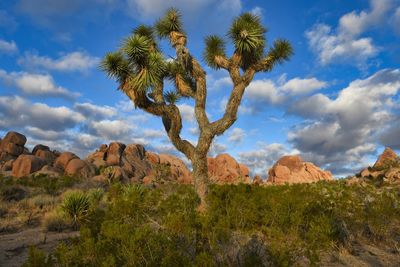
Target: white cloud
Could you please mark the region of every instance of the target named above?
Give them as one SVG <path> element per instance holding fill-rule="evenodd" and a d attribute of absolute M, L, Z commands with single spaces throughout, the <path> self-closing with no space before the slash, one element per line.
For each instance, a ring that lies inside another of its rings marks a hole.
<path fill-rule="evenodd" d="M 74 99 L 80 94 L 71 92 L 64 88 L 55 84 L 53 79 L 51 75 L 45 74 L 34 74 L 23 72 L 14 72 L 8 73 L 5 71 L 0 69 L 0 79 L 4 81 L 7 85 L 16 87 L 22 92 L 27 95 L 38 96 L 56 96 L 70 99 Z"/>
<path fill-rule="evenodd" d="M 305 94 L 318 90 L 327 86 L 327 83 L 323 81 L 319 81 L 319 80 L 315 78 L 303 79 L 298 78 L 294 78 L 286 82 L 282 87 L 282 91 L 286 92 L 293 95 Z"/>
<path fill-rule="evenodd" d="M 29 126 L 38 128 L 44 130 L 49 130 L 60 131 L 75 126 L 84 121 L 85 118 L 80 114 L 64 106 L 52 107 L 42 103 L 33 103 L 18 96 L 0 96 L 0 114 L 2 115 L 0 119 L 0 128 L 7 129 L 11 129 L 15 127 L 22 127 Z"/>
<path fill-rule="evenodd" d="M 251 83 L 246 90 L 245 96 L 254 101 L 259 102 L 265 102 L 273 104 L 280 104 L 289 99 L 290 97 L 307 94 L 314 91 L 319 90 L 326 87 L 327 83 L 319 80 L 315 78 L 307 78 L 303 79 L 298 77 L 296 77 L 286 82 L 286 77 L 282 77 L 278 80 L 278 84 L 269 79 L 256 80 Z"/>
<path fill-rule="evenodd" d="M 191 123 L 195 122 L 195 118 L 194 107 L 187 104 L 180 104 L 176 106 L 179 108 L 183 120 Z"/>
<path fill-rule="evenodd" d="M 99 62 L 99 58 L 90 56 L 87 53 L 76 51 L 64 55 L 56 59 L 51 58 L 46 56 L 41 56 L 29 53 L 27 53 L 21 58 L 18 61 L 19 64 L 28 68 L 32 69 L 41 68 L 49 70 L 64 71 L 79 71 L 83 72 L 87 70 L 96 66 Z"/>
<path fill-rule="evenodd" d="M 245 137 L 245 133 L 243 129 L 239 128 L 233 128 L 229 133 L 228 137 L 228 141 L 231 142 L 236 143 L 240 143 L 243 139 Z"/>
<path fill-rule="evenodd" d="M 82 114 L 86 117 L 98 118 L 105 117 L 112 117 L 118 114 L 116 108 L 105 105 L 104 106 L 100 106 L 89 103 L 85 102 L 87 103 L 78 103 L 74 104 L 74 109 L 81 113 Z"/>
<path fill-rule="evenodd" d="M 279 94 L 276 84 L 272 81 L 268 79 L 265 79 L 261 80 L 256 80 L 251 83 L 250 84 L 246 90 L 246 91 L 245 95 L 251 99 L 257 101 L 261 101 L 270 103 L 275 104 L 277 104 L 283 101 L 284 97 L 283 95 Z"/>
<path fill-rule="evenodd" d="M 365 63 L 366 60 L 377 55 L 380 50 L 373 43 L 372 38 L 366 37 L 359 37 L 364 33 L 380 24 L 385 18 L 388 12 L 390 12 L 394 1 L 390 0 L 370 0 L 371 7 L 369 11 L 364 10 L 358 13 L 354 11 L 346 14 L 340 18 L 338 27 L 334 30 L 329 26 L 325 24 L 315 24 L 310 30 L 306 31 L 306 36 L 309 42 L 310 47 L 318 56 L 320 63 L 324 65 L 336 62 L 353 62 L 357 64 Z"/>
<path fill-rule="evenodd" d="M 395 124 L 394 118 L 393 99 L 400 91 L 400 69 L 384 69 L 363 80 L 356 80 L 350 83 L 348 87 L 341 90 L 336 98 L 332 99 L 320 94 L 314 95 L 307 99 L 302 99 L 292 104 L 288 111 L 301 116 L 309 120 L 291 130 L 288 135 L 288 139 L 294 146 L 305 154 L 307 159 L 320 165 L 329 163 L 328 169 L 335 172 L 364 167 L 365 161 L 363 157 L 368 155 L 374 149 L 378 138 L 385 126 Z M 355 151 L 359 159 L 355 160 Z"/>
<path fill-rule="evenodd" d="M 129 138 L 132 134 L 133 130 L 135 130 L 136 126 L 124 120 L 117 119 L 115 120 L 110 120 L 92 121 L 88 123 L 90 130 L 96 135 L 105 139 L 105 140 L 125 142 L 123 141 L 128 140 L 130 143 Z"/>
<path fill-rule="evenodd" d="M 11 54 L 18 52 L 18 48 L 15 42 L 16 41 L 8 41 L 0 39 L 0 53 Z"/>

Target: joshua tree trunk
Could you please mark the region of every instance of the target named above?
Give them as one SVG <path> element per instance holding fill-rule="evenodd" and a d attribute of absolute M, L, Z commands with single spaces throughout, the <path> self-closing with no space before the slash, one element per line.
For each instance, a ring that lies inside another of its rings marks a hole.
<path fill-rule="evenodd" d="M 193 171 L 192 172 L 192 176 L 194 180 L 194 185 L 197 193 L 201 201 L 201 203 L 199 207 L 200 212 L 201 211 L 205 210 L 207 206 L 206 202 L 206 198 L 208 193 L 208 189 L 209 179 L 208 174 L 207 155 L 205 154 L 206 155 L 195 154 L 193 159 L 192 162 Z"/>

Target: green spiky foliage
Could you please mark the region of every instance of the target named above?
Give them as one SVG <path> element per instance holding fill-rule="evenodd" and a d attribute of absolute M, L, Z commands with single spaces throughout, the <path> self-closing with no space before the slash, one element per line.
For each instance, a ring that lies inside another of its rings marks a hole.
<path fill-rule="evenodd" d="M 124 82 L 129 76 L 132 72 L 128 62 L 122 53 L 118 51 L 119 52 L 111 52 L 107 53 L 103 59 L 100 64 L 100 68 L 106 73 L 109 78 L 116 79 L 120 84 Z"/>
<path fill-rule="evenodd" d="M 264 35 L 266 32 L 266 28 L 263 26 L 259 17 L 250 13 L 244 13 L 235 19 L 232 24 L 228 32 L 228 36 L 232 41 L 235 47 L 235 51 L 240 54 L 241 58 L 241 67 L 246 70 L 250 65 L 260 60 L 263 55 L 264 50 L 266 41 Z"/>
<path fill-rule="evenodd" d="M 75 191 L 77 192 L 72 192 L 66 196 L 61 206 L 61 208 L 66 215 L 72 219 L 73 225 L 76 227 L 81 223 L 88 213 L 90 206 L 90 200 L 88 196 L 84 193 L 79 191 Z"/>
<path fill-rule="evenodd" d="M 171 32 L 183 32 L 183 28 L 181 19 L 181 15 L 179 11 L 178 10 L 174 8 L 169 8 L 171 9 L 168 9 L 165 16 L 159 20 L 157 22 L 155 26 L 158 35 L 162 38 L 168 38 Z"/>
<path fill-rule="evenodd" d="M 174 104 L 178 102 L 181 97 L 181 95 L 175 91 L 171 90 L 169 91 L 167 91 L 164 95 L 165 100 L 169 103 Z"/>
<path fill-rule="evenodd" d="M 215 69 L 219 69 L 219 67 L 215 62 L 215 57 L 218 56 L 226 56 L 225 53 L 225 43 L 223 39 L 215 35 L 211 35 L 206 37 L 205 40 L 206 47 L 203 56 L 204 61 L 211 67 Z"/>
<path fill-rule="evenodd" d="M 274 42 L 274 43 L 268 54 L 268 56 L 272 58 L 273 62 L 276 63 L 280 64 L 289 59 L 293 54 L 293 49 L 289 41 L 283 39 L 279 39 Z M 273 65 L 271 65 L 272 69 Z"/>

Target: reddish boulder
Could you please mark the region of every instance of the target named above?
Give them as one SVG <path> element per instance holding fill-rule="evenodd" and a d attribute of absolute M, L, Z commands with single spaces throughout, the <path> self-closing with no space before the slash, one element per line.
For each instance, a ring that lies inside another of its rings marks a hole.
<path fill-rule="evenodd" d="M 121 166 L 125 172 L 131 179 L 139 181 L 140 180 L 151 172 L 151 165 L 145 158 L 146 152 L 143 146 L 134 144 L 129 144 L 124 150 L 121 159 Z"/>
<path fill-rule="evenodd" d="M 192 182 L 192 179 L 191 174 L 185 163 L 180 159 L 174 156 L 167 154 L 160 154 L 159 156 L 160 160 L 160 164 L 166 164 L 170 166 L 171 175 L 174 180 L 178 181 L 176 182 L 184 184 L 188 184 Z"/>
<path fill-rule="evenodd" d="M 373 168 L 378 168 L 385 167 L 389 164 L 398 160 L 399 158 L 398 156 L 391 148 L 387 147 L 384 151 L 379 157 L 373 166 Z"/>
<path fill-rule="evenodd" d="M 54 166 L 63 170 L 65 169 L 70 161 L 74 159 L 79 159 L 79 157 L 74 154 L 70 152 L 62 152 L 59 157 L 55 160 L 54 165 Z"/>
<path fill-rule="evenodd" d="M 37 151 L 41 150 L 44 151 L 50 151 L 50 148 L 47 146 L 45 145 L 39 144 L 35 146 L 32 150 L 32 154 L 35 155 Z"/>
<path fill-rule="evenodd" d="M 17 177 L 21 177 L 26 176 L 41 169 L 46 163 L 46 162 L 39 158 L 35 156 L 31 155 L 20 155 L 15 161 L 13 164 L 12 171 L 12 176 Z"/>
<path fill-rule="evenodd" d="M 285 156 L 278 160 L 274 165 L 268 172 L 269 177 L 267 182 L 277 184 L 282 184 L 289 183 L 287 184 L 300 183 L 308 183 L 315 182 L 323 180 L 332 180 L 333 178 L 331 173 L 327 171 L 323 171 L 312 163 L 304 162 L 298 154 L 294 156 Z"/>
<path fill-rule="evenodd" d="M 111 166 L 115 166 L 113 165 L 119 166 L 121 162 L 121 157 L 126 145 L 121 143 L 115 142 L 112 143 L 111 142 L 105 153 L 104 158 L 108 165 Z"/>
<path fill-rule="evenodd" d="M 52 164 L 56 158 L 56 157 L 50 150 L 46 150 L 38 149 L 40 150 L 36 150 L 34 154 L 33 152 L 34 155 L 44 160 L 48 164 Z"/>
<path fill-rule="evenodd" d="M 253 184 L 259 185 L 263 184 L 263 181 L 261 177 L 257 175 L 256 175 L 253 180 Z"/>
<path fill-rule="evenodd" d="M 74 176 L 78 176 L 82 177 L 87 178 L 91 177 L 95 175 L 95 168 L 91 165 L 85 161 L 82 160 L 78 158 L 74 158 L 69 161 L 65 169 L 65 174 L 67 175 Z"/>
<path fill-rule="evenodd" d="M 2 139 L 1 144 L 3 144 L 12 143 L 23 147 L 25 144 L 27 140 L 25 136 L 17 132 L 10 131 L 12 132 L 8 132 L 4 138 Z"/>
<path fill-rule="evenodd" d="M 239 164 L 235 159 L 228 154 L 221 154 L 214 158 L 208 158 L 208 174 L 210 178 L 211 182 L 219 184 L 232 184 L 245 183 L 250 182 L 249 173 L 248 168 L 244 165 Z"/>
<path fill-rule="evenodd" d="M 13 170 L 12 169 L 12 167 L 14 160 L 12 159 L 10 160 L 9 160 L 5 162 L 3 162 L 5 163 L 1 165 L 0 171 L 4 172 L 9 171 Z"/>

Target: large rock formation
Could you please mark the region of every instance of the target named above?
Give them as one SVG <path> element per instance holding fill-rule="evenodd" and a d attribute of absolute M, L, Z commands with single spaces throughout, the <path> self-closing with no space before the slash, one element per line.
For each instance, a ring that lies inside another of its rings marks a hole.
<path fill-rule="evenodd" d="M 333 178 L 331 173 L 327 171 L 323 171 L 312 163 L 308 162 L 303 162 L 302 158 L 298 154 L 293 156 L 285 156 L 278 160 L 268 172 L 269 176 L 267 182 L 275 184 L 281 184 L 308 183 L 315 182 L 323 180 L 332 180 Z"/>
<path fill-rule="evenodd" d="M 373 166 L 373 168 L 381 168 L 386 167 L 392 163 L 398 160 L 400 160 L 399 159 L 398 155 L 391 149 L 392 148 L 386 147 L 384 151 L 379 157 Z"/>
<path fill-rule="evenodd" d="M 54 176 L 65 175 L 78 176 L 84 178 L 90 178 L 96 181 L 110 182 L 115 181 L 138 183 L 157 183 L 174 182 L 186 184 L 194 183 L 190 171 L 182 160 L 175 156 L 167 154 L 158 154 L 146 151 L 142 145 L 134 144 L 125 145 L 114 141 L 108 145 L 104 144 L 94 152 L 88 155 L 86 159 L 81 159 L 72 152 L 61 152 L 52 151 L 48 146 L 41 144 L 35 146 L 30 153 L 24 146 L 26 142 L 26 137 L 16 132 L 9 132 L 0 143 L 0 171 L 4 174 L 18 177 L 40 174 Z M 223 154 L 213 158 L 208 158 L 209 176 L 212 183 L 226 184 L 250 183 L 249 170 L 246 166 L 237 162 L 234 158 L 227 154 Z"/>
<path fill-rule="evenodd" d="M 221 184 L 231 184 L 246 183 L 250 183 L 249 171 L 246 165 L 240 164 L 232 157 L 228 154 L 221 154 L 214 158 L 208 158 L 208 172 L 210 179 L 212 183 Z"/>
<path fill-rule="evenodd" d="M 392 149 L 387 147 L 383 152 L 378 158 L 373 167 L 366 168 L 356 175 L 356 177 L 352 177 L 350 182 L 364 182 L 370 180 L 375 180 L 381 182 L 396 183 L 400 183 L 400 158 Z"/>

